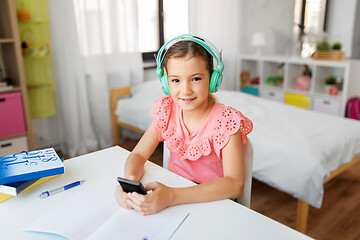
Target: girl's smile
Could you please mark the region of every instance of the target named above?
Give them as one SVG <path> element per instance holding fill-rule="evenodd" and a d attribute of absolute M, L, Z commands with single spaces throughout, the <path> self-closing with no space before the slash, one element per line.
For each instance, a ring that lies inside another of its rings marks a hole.
<path fill-rule="evenodd" d="M 189 104 L 193 102 L 196 98 L 179 98 L 179 100 L 186 104 Z"/>

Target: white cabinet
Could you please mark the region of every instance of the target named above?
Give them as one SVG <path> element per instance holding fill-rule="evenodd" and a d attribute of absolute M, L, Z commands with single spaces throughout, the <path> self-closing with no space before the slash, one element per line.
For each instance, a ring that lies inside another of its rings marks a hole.
<path fill-rule="evenodd" d="M 347 99 L 356 95 L 360 95 L 360 60 L 331 61 L 315 60 L 309 58 L 305 58 L 278 56 L 240 55 L 238 59 L 238 70 L 239 74 L 245 70 L 249 75 L 249 79 L 259 79 L 258 84 L 250 87 L 259 89 L 258 95 L 263 98 L 282 102 L 311 109 L 333 115 L 344 116 L 346 103 Z M 336 86 L 341 90 L 332 89 L 332 96 L 325 88 L 325 77 L 333 76 L 342 82 Z M 305 78 L 300 78 L 304 75 L 304 71 L 312 73 Z M 302 104 L 295 102 L 306 100 L 310 104 Z M 238 86 L 240 89 L 240 81 L 238 81 Z"/>

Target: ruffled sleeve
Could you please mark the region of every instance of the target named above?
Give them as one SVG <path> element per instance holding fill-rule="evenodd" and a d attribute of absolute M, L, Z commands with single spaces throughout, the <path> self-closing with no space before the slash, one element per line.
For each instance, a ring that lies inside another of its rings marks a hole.
<path fill-rule="evenodd" d="M 220 158 L 221 149 L 225 147 L 229 140 L 231 135 L 235 134 L 236 132 L 240 130 L 242 142 L 243 145 L 245 145 L 247 141 L 247 135 L 251 132 L 253 128 L 253 124 L 251 120 L 250 120 L 241 113 L 235 109 L 231 107 L 224 107 L 221 111 L 219 117 L 217 118 L 215 127 L 213 133 L 213 146 L 216 154 Z"/>
<path fill-rule="evenodd" d="M 172 104 L 172 100 L 170 96 L 163 96 L 153 101 L 152 104 L 151 115 L 153 119 L 153 125 L 155 129 L 158 133 L 158 137 L 160 141 L 163 141 L 163 135 L 167 128 L 169 121 L 171 108 Z"/>

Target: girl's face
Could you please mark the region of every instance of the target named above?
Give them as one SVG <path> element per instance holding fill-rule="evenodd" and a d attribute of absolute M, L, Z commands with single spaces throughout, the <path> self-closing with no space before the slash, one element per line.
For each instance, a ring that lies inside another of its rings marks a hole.
<path fill-rule="evenodd" d="M 206 66 L 206 62 L 202 59 L 198 57 L 190 57 L 185 56 L 185 57 L 170 58 L 167 63 L 167 72 L 169 84 L 170 95 L 173 100 L 178 104 L 183 111 L 206 110 L 208 106 L 209 86 L 210 79 L 209 72 Z"/>

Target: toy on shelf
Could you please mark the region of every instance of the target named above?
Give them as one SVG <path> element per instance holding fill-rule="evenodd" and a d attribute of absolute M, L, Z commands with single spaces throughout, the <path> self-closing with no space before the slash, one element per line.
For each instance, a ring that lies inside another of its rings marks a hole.
<path fill-rule="evenodd" d="M 250 82 L 250 75 L 249 71 L 241 71 L 240 76 L 241 88 L 245 88 L 247 84 L 251 83 Z"/>
<path fill-rule="evenodd" d="M 240 91 L 246 93 L 251 94 L 257 96 L 259 95 L 259 90 L 258 86 L 259 82 L 259 77 L 256 77 L 252 79 L 250 79 L 250 72 L 245 70 L 242 70 L 240 74 L 240 80 L 241 84 Z"/>
<path fill-rule="evenodd" d="M 311 76 L 312 74 L 310 69 L 308 65 L 304 65 L 305 69 L 303 72 L 304 73 L 300 76 L 297 76 L 295 79 L 295 88 L 298 90 L 303 91 L 307 91 L 310 89 L 311 81 Z"/>
<path fill-rule="evenodd" d="M 259 83 L 259 77 L 255 77 L 251 79 L 250 84 L 251 85 L 258 85 Z"/>
<path fill-rule="evenodd" d="M 269 86 L 270 85 L 278 87 L 276 86 L 282 86 L 284 78 L 282 77 L 284 76 L 268 76 L 267 80 L 266 78 L 266 82 Z"/>
<path fill-rule="evenodd" d="M 266 80 L 266 84 L 273 86 L 278 87 L 283 85 L 284 77 L 283 78 L 284 72 L 284 63 L 280 63 L 277 67 L 277 68 L 276 72 L 271 75 L 268 76 Z"/>

